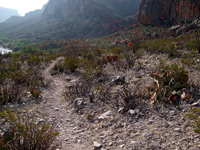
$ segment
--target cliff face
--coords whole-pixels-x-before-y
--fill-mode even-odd
[[[127,17],[129,17],[127,16],[134,16],[139,9],[139,5],[141,1],[142,0],[50,0],[47,5],[42,15],[45,19],[46,18],[50,20],[52,19],[69,20],[73,20],[72,25],[76,22],[75,20],[85,19],[84,20],[92,23],[88,23],[88,29],[94,32],[94,29],[99,31],[103,33],[103,32],[108,33],[114,28],[113,25],[116,19],[123,20],[121,23],[122,23],[126,26],[132,24],[134,20],[133,17],[132,17],[132,21],[131,19],[123,19]]]
[[[136,14],[136,13],[138,10],[141,0],[50,0],[48,3],[46,8],[43,14],[43,16],[52,17],[64,18],[71,17],[89,17],[98,11],[103,11],[110,14],[118,15],[122,17],[124,17]]]
[[[200,1],[198,0],[142,0],[139,10],[138,16],[137,18],[139,22],[145,25],[153,24],[154,25],[170,25],[175,24],[181,21],[194,18],[198,18],[199,13],[200,9]]]

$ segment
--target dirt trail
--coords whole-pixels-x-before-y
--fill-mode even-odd
[[[50,121],[55,122],[57,123],[57,127],[60,133],[58,137],[58,141],[62,143],[62,148],[60,149],[67,150],[87,150],[92,149],[91,147],[92,143],[88,141],[85,134],[79,128],[76,124],[76,119],[67,107],[67,103],[64,99],[63,94],[66,85],[69,84],[65,80],[66,75],[52,76],[50,72],[51,70],[57,62],[63,59],[64,58],[59,57],[59,58],[52,62],[43,72],[44,79],[50,84],[49,87],[42,92],[42,101],[37,108],[37,109],[42,116]]]
[[[110,108],[106,105],[99,108],[99,105],[91,104],[85,105],[81,113],[77,114],[72,112],[73,108],[70,108],[63,96],[66,86],[71,84],[78,78],[74,75],[59,74],[52,76],[50,72],[57,62],[64,58],[60,57],[54,61],[42,72],[45,80],[49,86],[41,92],[42,102],[35,105],[35,111],[50,121],[57,123],[57,128],[61,134],[58,137],[58,141],[62,143],[62,150],[91,150],[95,148],[93,142],[96,141],[101,144],[101,150],[145,150],[149,149],[153,150],[159,149],[174,150],[172,149],[182,150],[186,149],[193,150],[199,149],[199,135],[196,134],[191,127],[187,125],[187,120],[185,115],[190,108],[190,104],[181,104],[179,107],[183,109],[182,111],[173,107],[167,108],[163,107],[159,114],[148,107],[143,110],[135,109],[133,110],[132,114],[127,113],[122,115],[115,110]],[[94,114],[92,123],[89,123],[84,117],[92,113]],[[98,117],[109,110],[111,114],[102,119]],[[133,79],[128,82],[132,83]],[[161,112],[163,116],[159,116]],[[153,57],[152,60],[156,60]]]

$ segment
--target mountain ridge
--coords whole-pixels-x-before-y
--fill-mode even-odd
[[[12,16],[20,16],[17,10],[9,8],[1,7],[0,5],[0,22],[6,21],[6,19],[10,18]]]
[[[112,33],[116,24],[115,20],[119,19],[121,24],[127,26],[132,24],[134,20],[134,16],[138,10],[140,2],[140,0],[121,0],[117,1],[109,0],[78,0],[74,1],[70,0],[50,0],[46,5],[44,9],[32,18],[28,17],[27,15],[24,17],[12,22],[12,19],[0,25],[0,36],[5,36],[11,38],[28,38],[34,41],[56,39],[88,37],[96,37],[104,35],[107,33]],[[132,5],[136,9],[132,11]],[[123,7],[119,9],[121,3]],[[127,11],[122,12],[123,9]],[[129,8],[129,10],[126,9]]]

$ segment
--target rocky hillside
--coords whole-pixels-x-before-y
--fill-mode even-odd
[[[125,17],[133,15],[138,11],[138,7],[141,1],[142,0],[100,0],[102,1],[96,0],[75,0],[77,1],[71,0],[50,0],[43,14],[44,16],[65,18],[73,16],[74,17],[83,17],[90,18],[94,16],[98,12],[102,15],[106,13],[108,14],[115,15],[119,17]]]
[[[11,17],[12,16],[19,16],[18,11],[13,9],[6,8],[2,7],[0,7],[0,22],[2,22]]]
[[[138,21],[145,25],[151,24],[156,25],[171,25],[175,23],[178,23],[184,20],[189,20],[193,18],[197,18],[199,14],[200,8],[200,4],[199,0],[142,0],[139,11],[138,17]]]
[[[126,27],[132,24],[134,20],[134,17],[139,8],[140,0],[116,0],[118,1],[110,0],[50,0],[47,4],[43,11],[42,11],[36,15],[31,15],[31,18],[27,15],[23,18],[18,19],[14,18],[14,21],[10,20],[5,23],[0,25],[0,36],[5,36],[11,38],[27,38],[33,41],[56,39],[76,38],[83,37],[95,37],[104,35],[107,33],[112,33],[116,24],[115,20],[118,19],[121,23],[118,25],[123,25]]]

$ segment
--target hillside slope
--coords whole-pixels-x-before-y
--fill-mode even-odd
[[[88,37],[95,37],[103,35],[113,32],[115,25],[115,20],[119,19],[121,24],[127,26],[133,23],[134,19],[134,16],[138,10],[140,2],[140,0],[120,0],[116,1],[110,0],[73,0],[50,0],[47,4],[45,8],[39,13],[30,17],[27,14],[25,17],[16,19],[14,21],[10,20],[0,25],[0,36],[5,36],[11,38],[27,38],[33,41],[45,40],[56,39]]]

